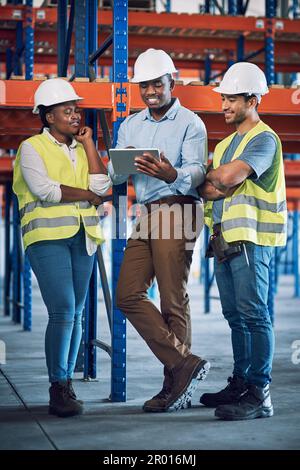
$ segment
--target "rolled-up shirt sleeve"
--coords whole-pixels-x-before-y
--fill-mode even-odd
[[[116,174],[114,171],[111,161],[109,161],[107,166],[109,175],[114,185],[115,184],[116,185],[124,183],[128,179],[128,175],[124,175]],[[125,121],[121,123],[121,124],[118,131],[118,137],[117,141],[116,148],[125,148],[129,145],[126,140],[126,121]]]
[[[182,145],[181,160],[181,165],[178,169],[176,166],[177,176],[175,181],[168,186],[175,194],[179,192],[184,195],[187,194],[190,189],[195,188],[202,184],[205,179],[207,159],[207,134],[205,126],[203,122],[199,117],[195,115],[195,119],[188,127],[186,135]]]
[[[106,193],[112,185],[112,183],[111,179],[109,175],[101,174],[90,174],[89,177],[89,189],[94,193],[100,196]]]
[[[30,143],[24,142],[21,147],[20,166],[23,177],[28,187],[32,194],[41,200],[55,203],[61,201],[62,194],[60,186],[60,183],[49,178],[45,165],[42,159]]]

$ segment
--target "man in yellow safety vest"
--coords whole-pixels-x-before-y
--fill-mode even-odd
[[[274,247],[284,245],[286,241],[286,196],[281,143],[279,138],[271,128],[260,120],[257,110],[262,95],[269,93],[265,75],[255,64],[240,62],[230,67],[220,84],[214,91],[221,93],[222,105],[226,123],[235,125],[236,131],[217,145],[214,153],[212,166],[207,173],[205,184],[199,187],[199,193],[206,201],[206,223],[212,231],[207,256],[215,256],[215,272],[223,313],[231,329],[232,346],[234,362],[233,375],[229,379],[226,388],[217,393],[205,393],[199,400],[204,405],[216,408],[215,415],[221,419],[239,420],[273,416],[273,410],[269,391],[274,345],[274,338],[272,324],[267,305],[269,285],[269,269]]]

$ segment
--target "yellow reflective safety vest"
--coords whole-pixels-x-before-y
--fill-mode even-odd
[[[13,189],[18,199],[24,248],[33,243],[44,240],[51,240],[67,238],[71,237],[77,233],[82,222],[89,237],[97,244],[103,243],[103,239],[96,208],[87,201],[75,202],[68,203],[64,202],[54,203],[42,201],[31,193],[22,175],[20,164],[20,146],[16,157],[13,181]],[[89,173],[87,157],[82,144],[78,143],[76,147],[76,170],[61,147],[50,140],[44,133],[29,138],[25,141],[30,143],[43,160],[50,179],[57,181],[63,185],[87,190]]]
[[[256,136],[265,131],[271,132],[276,138],[277,142],[277,150],[272,165],[269,177],[263,186],[248,178],[237,188],[233,195],[224,199],[223,206],[223,213],[221,223],[221,230],[224,237],[227,242],[239,241],[249,241],[258,245],[269,246],[282,246],[286,244],[287,218],[286,197],[284,171],[281,142],[276,133],[267,125],[261,121],[246,134],[236,150],[231,160],[232,161],[241,155],[249,141]],[[231,135],[222,141],[216,146],[213,158],[213,169],[218,168],[225,151],[236,134],[236,132]],[[213,201],[208,201],[205,205],[205,223],[212,229],[213,224],[212,215],[212,211]]]

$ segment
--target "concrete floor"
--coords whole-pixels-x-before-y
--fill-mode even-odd
[[[85,415],[65,419],[47,415],[48,386],[43,347],[46,313],[36,287],[33,292],[33,332],[23,332],[19,325],[14,325],[9,318],[3,316],[0,307],[0,339],[6,344],[6,364],[1,366],[0,381],[0,449],[71,450],[159,449],[172,450],[224,450],[300,449],[300,364],[298,360],[300,356],[292,347],[293,342],[300,339],[300,300],[293,298],[292,277],[281,276],[279,290],[276,300],[276,349],[271,390],[275,413],[273,418],[248,421],[226,422],[214,418],[214,411],[199,404],[200,394],[222,388],[231,372],[232,362],[229,330],[221,315],[219,301],[213,301],[211,315],[203,315],[202,287],[194,284],[190,288],[193,324],[193,352],[209,359],[212,365],[210,373],[194,396],[192,409],[179,412],[160,414],[145,414],[141,408],[143,402],[157,392],[161,387],[162,367],[133,329],[128,324],[127,361],[127,403],[111,403],[108,399],[110,391],[110,359],[104,351],[98,351],[97,381],[83,382],[80,374],[76,374],[75,386],[77,393],[85,402]],[[103,312],[99,319],[99,335],[104,342],[109,340],[107,321]],[[104,311],[102,299],[99,299],[99,312]],[[292,352],[296,360],[292,362]]]

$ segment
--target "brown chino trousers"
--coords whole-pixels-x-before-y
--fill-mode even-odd
[[[192,258],[194,244],[203,226],[203,209],[201,203],[195,202],[191,204],[160,205],[153,206],[142,214],[129,240],[126,248],[118,282],[117,293],[117,305],[147,343],[151,350],[167,369],[171,369],[179,364],[183,358],[190,354],[191,340],[191,325],[189,299],[186,289]],[[161,302],[161,311],[150,301],[147,292],[156,276]],[[185,198],[181,196],[177,199],[182,202]]]

